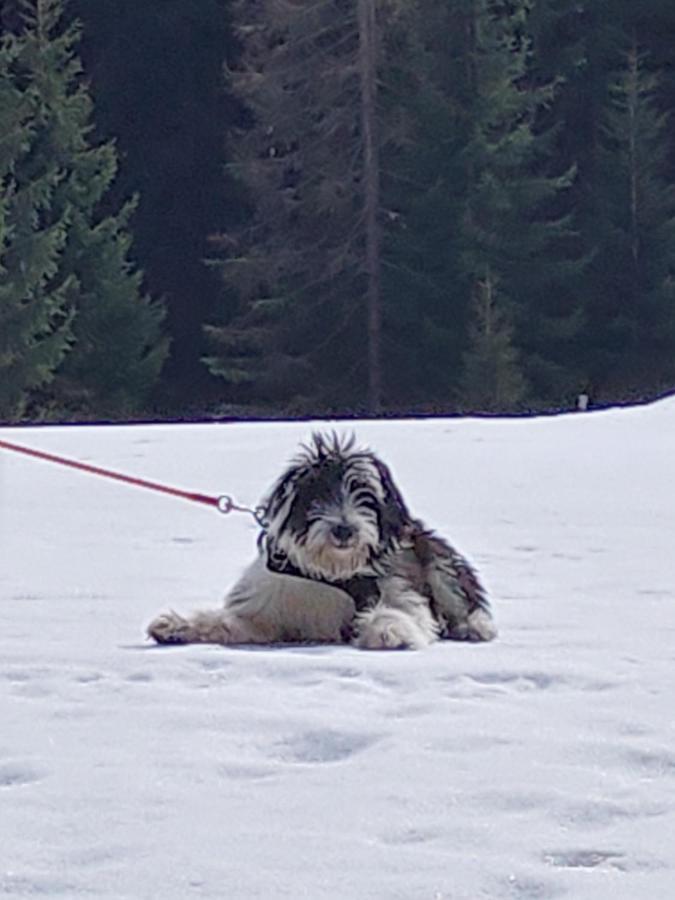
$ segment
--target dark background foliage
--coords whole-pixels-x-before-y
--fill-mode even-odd
[[[675,4],[662,0],[642,4],[621,0],[457,0],[367,0],[376,11],[377,133],[379,343],[381,388],[377,411],[387,414],[525,411],[573,407],[580,391],[599,404],[644,399],[675,388]],[[47,3],[61,15],[60,34],[77,20],[82,29],[74,50],[82,63],[81,82],[91,98],[90,129],[82,125],[90,151],[110,145],[117,173],[88,214],[87,228],[117,221],[116,251],[101,255],[100,271],[116,266],[128,285],[125,316],[135,290],[140,308],[154,310],[151,324],[140,316],[135,330],[149,329],[144,346],[170,339],[170,351],[152,386],[121,402],[109,352],[74,352],[90,312],[67,278],[85,279],[74,254],[55,249],[62,271],[41,289],[60,292],[59,343],[49,380],[29,379],[21,406],[0,410],[0,418],[149,418],[221,415],[346,415],[376,411],[368,399],[371,283],[363,196],[374,171],[364,156],[359,0],[326,0],[314,5],[255,0],[2,0],[0,10],[4,41],[22,40],[26,11]],[[120,347],[119,360],[139,356],[129,328],[100,325]],[[49,336],[44,328],[28,335],[24,363]],[[20,171],[18,156],[3,173],[6,199]],[[8,297],[16,304],[19,289],[0,256]],[[12,208],[7,198],[5,245],[12,261]],[[4,75],[9,86],[17,76],[7,56]]]

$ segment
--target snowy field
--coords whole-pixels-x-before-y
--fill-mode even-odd
[[[356,423],[357,437],[388,460],[412,510],[448,537],[477,565],[492,595],[501,636],[485,646],[444,643],[420,652],[367,652],[345,647],[228,648],[209,646],[155,648],[143,639],[146,622],[168,607],[183,611],[216,604],[254,551],[256,526],[246,514],[221,515],[215,510],[0,451],[0,896],[126,900],[208,898],[330,898],[334,900],[535,900],[673,900],[675,887],[675,397],[652,406],[535,420],[461,420]],[[170,484],[255,504],[312,426],[303,423],[0,430],[0,437]]]

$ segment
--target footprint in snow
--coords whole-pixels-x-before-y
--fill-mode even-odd
[[[425,844],[442,837],[442,833],[439,829],[427,828],[405,827],[407,828],[396,829],[382,835],[379,840],[385,845],[393,847],[414,845],[419,844]]]
[[[352,734],[329,730],[315,730],[292,736],[276,745],[277,755],[282,761],[299,764],[317,764],[341,762],[367,749],[379,740],[372,736],[357,734]]]
[[[648,750],[630,749],[625,755],[628,762],[633,770],[637,770],[646,778],[660,778],[664,776],[675,777],[675,754],[666,748]]]
[[[544,855],[544,862],[557,868],[588,869],[603,867],[607,867],[621,870],[625,869],[625,854],[619,851],[592,849],[576,849],[567,851],[551,852]]]
[[[272,778],[277,774],[276,768],[271,765],[260,765],[234,762],[218,765],[217,770],[217,774],[222,778],[226,780],[245,781],[259,781]]]
[[[79,684],[84,685],[95,684],[105,679],[104,677],[100,672],[92,671],[90,672],[82,672],[72,678],[73,681]]]
[[[523,877],[514,875],[510,875],[505,885],[500,885],[498,897],[513,897],[519,900],[552,900],[557,897],[562,896],[564,892],[558,887],[544,881],[534,879],[530,877]]]
[[[560,851],[554,851],[544,854],[543,859],[548,865],[561,869],[572,869],[583,870],[598,869],[602,871],[635,872],[651,872],[661,870],[669,866],[664,860],[654,857],[644,856],[640,858],[632,856],[619,850],[578,848]]]
[[[588,691],[607,691],[616,688],[616,683],[582,676],[573,676],[543,671],[528,670],[519,672],[503,671],[493,671],[479,672],[460,677],[453,675],[442,680],[457,682],[463,680],[487,687],[508,687],[517,691],[546,690],[558,688]]]
[[[29,764],[17,762],[7,761],[5,762],[0,762],[0,789],[13,788],[31,784],[42,780],[44,773]]]
[[[154,679],[152,673],[141,671],[139,672],[130,672],[125,678],[126,682],[134,684],[144,684],[153,682]]]

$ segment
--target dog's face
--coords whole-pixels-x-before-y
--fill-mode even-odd
[[[377,560],[394,547],[409,519],[409,514],[386,466],[370,452],[353,449],[353,440],[341,440],[336,436],[314,435],[312,443],[294,461],[272,490],[265,504],[266,531],[263,540],[271,568],[282,569],[287,561],[303,575],[333,582],[347,580],[356,574],[373,574],[377,569]]]

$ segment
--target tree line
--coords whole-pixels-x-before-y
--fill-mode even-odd
[[[198,415],[301,415],[508,412],[571,407],[581,391],[599,403],[642,399],[675,388],[675,87],[675,7],[663,0],[638,5],[624,0],[261,0],[116,0],[2,0],[0,64],[0,420],[85,419]]]

